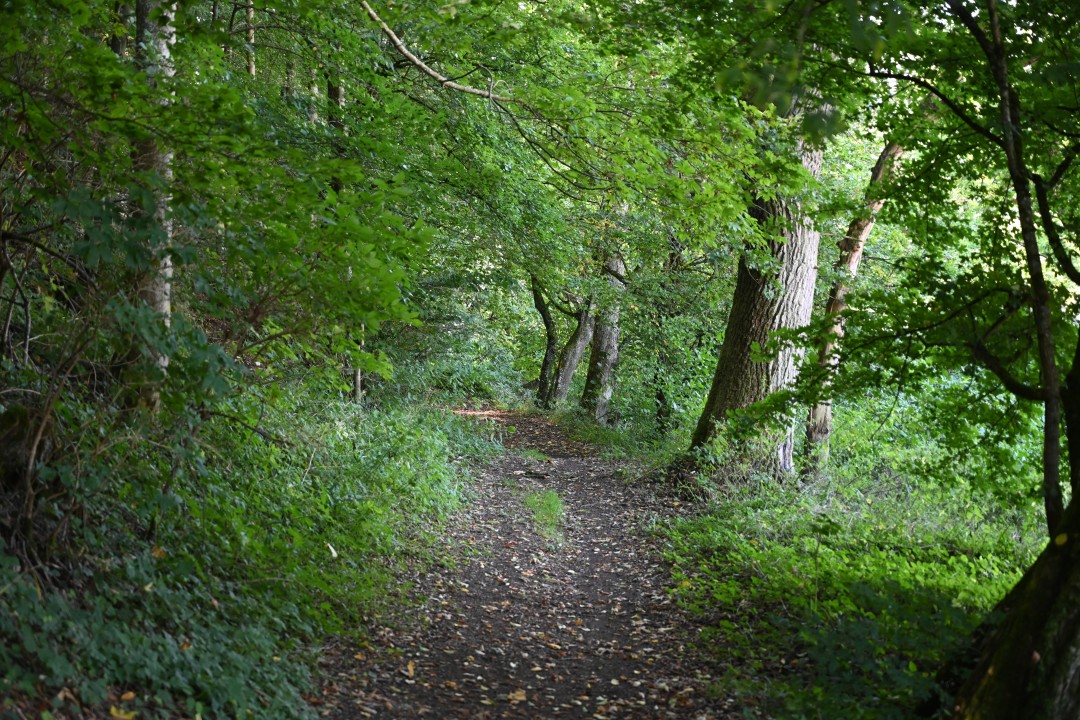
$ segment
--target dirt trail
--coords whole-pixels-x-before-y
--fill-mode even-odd
[[[508,447],[539,450],[551,459],[530,459],[511,452],[476,472],[475,500],[453,523],[447,540],[462,559],[456,568],[443,568],[415,579],[417,596],[426,598],[417,623],[405,628],[384,627],[375,634],[377,647],[363,652],[341,646],[328,653],[323,663],[325,685],[315,710],[329,718],[594,718],[719,718],[741,716],[730,699],[710,696],[711,672],[693,646],[696,628],[667,595],[667,575],[646,529],[659,518],[681,513],[685,508],[674,498],[658,497],[640,485],[626,484],[620,464],[598,458],[588,446],[570,441],[557,428],[534,416],[493,414],[491,419],[517,429],[506,438]],[[563,499],[566,515],[561,543],[540,536],[522,498],[530,491],[553,489]]]

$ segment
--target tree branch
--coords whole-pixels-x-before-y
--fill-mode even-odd
[[[1034,183],[1038,207],[1044,231],[1055,258],[1067,277],[1080,287],[1080,273],[1064,245],[1051,211],[1048,196],[1047,184],[1039,174],[1031,173]]]
[[[979,25],[970,11],[960,0],[947,0],[948,5],[955,16],[959,18],[961,22],[977,42],[989,61],[993,61],[997,56],[997,48],[991,40]]]
[[[605,264],[602,268],[602,272],[614,278],[624,286],[627,286],[627,282],[625,276],[619,273],[615,270],[609,267]]]
[[[935,96],[945,105],[963,122],[978,134],[989,140],[1000,147],[1004,147],[1004,140],[987,128],[977,122],[958,103],[951,99],[929,82],[921,78],[903,73],[871,70],[860,73],[875,78],[900,80],[911,83],[926,90]]]
[[[1047,185],[1049,188],[1053,188],[1060,182],[1068,171],[1077,154],[1080,150],[1080,146],[1075,145],[1066,152],[1066,156],[1058,166]]]
[[[565,316],[572,318],[577,317],[577,313],[570,304],[560,302],[554,295],[548,299],[549,304]]]
[[[361,0],[361,5],[371,19],[377,24],[399,53],[420,70],[443,86],[461,92],[489,99],[498,102],[515,103],[519,101],[507,96],[496,95],[490,90],[485,90],[457,83],[441,74],[429,66],[409,50],[400,39],[372,8],[366,0]]]
[[[1008,391],[1020,398],[1038,402],[1046,402],[1046,392],[1044,388],[1030,386],[1022,382],[1012,375],[1000,360],[983,345],[982,341],[975,341],[968,344],[974,358],[995,375]]]
[[[209,410],[205,410],[205,415],[220,417],[229,420],[238,424],[261,437],[267,441],[285,447],[296,447],[293,443],[286,439],[278,436],[263,428],[250,424],[237,416],[221,412]]]

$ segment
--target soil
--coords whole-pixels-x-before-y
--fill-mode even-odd
[[[574,441],[540,416],[476,411],[477,419],[501,424],[510,452],[474,472],[471,500],[446,530],[447,553],[457,561],[442,563],[411,579],[411,593],[420,606],[405,614],[411,621],[383,622],[369,633],[370,643],[362,649],[344,641],[327,650],[322,662],[323,692],[312,704],[326,718],[593,718],[742,718],[735,701],[711,690],[719,669],[705,659],[694,621],[671,599],[669,573],[660,556],[660,537],[649,530],[666,519],[691,512],[686,503],[638,480],[630,466],[598,457],[593,447]],[[560,537],[544,537],[524,503],[526,493],[548,490],[557,492],[566,511]]]

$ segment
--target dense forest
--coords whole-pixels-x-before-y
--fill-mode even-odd
[[[695,652],[712,664],[707,687],[740,717],[1072,719],[1080,716],[1080,465],[1080,169],[1080,12],[1072,1],[670,0],[243,1],[11,0],[0,5],[0,707],[3,717],[319,717],[324,649],[336,643],[369,648],[387,616],[420,616],[405,579],[451,562],[443,529],[478,503],[477,469],[509,453],[541,463],[550,449],[509,449],[522,421],[487,425],[462,412],[495,409],[540,418],[618,466],[610,481],[647,489],[677,511],[642,528],[663,557],[664,591],[696,627]],[[525,690],[506,695],[504,705],[528,716]],[[566,537],[537,551],[556,555],[574,542]]]

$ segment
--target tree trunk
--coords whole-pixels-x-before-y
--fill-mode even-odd
[[[572,379],[581,360],[592,339],[595,326],[595,319],[591,301],[587,301],[579,310],[576,319],[576,327],[559,354],[557,369],[551,395],[552,402],[557,403],[565,401],[568,395]]]
[[[1069,474],[1072,499],[1080,497],[1080,338],[1078,336],[1074,350],[1074,355],[1070,369],[1061,388],[1062,396],[1063,413],[1066,430],[1066,443],[1069,459]]]
[[[130,6],[125,3],[117,3],[115,11],[115,17],[111,19],[116,26],[110,38],[110,48],[118,57],[122,59],[126,58],[128,49],[128,32],[130,17]]]
[[[536,275],[530,275],[531,289],[535,307],[541,316],[545,330],[545,351],[540,370],[536,395],[537,403],[540,407],[547,408],[552,404],[552,394],[558,343],[557,330],[546,299],[543,294],[541,285]]]
[[[254,45],[255,41],[255,12],[254,3],[249,1],[246,7],[246,39],[247,43],[246,52],[246,66],[248,75],[253,78],[256,76],[255,53]]]
[[[357,404],[362,404],[364,396],[364,374],[361,367],[353,368],[353,401]],[[366,335],[365,329],[362,325],[361,330],[361,338],[358,344],[361,352],[363,352],[365,347]]]
[[[666,435],[671,426],[671,417],[673,412],[673,408],[671,402],[664,389],[664,379],[658,368],[654,373],[653,379],[655,410],[654,419],[657,431],[662,435]]]
[[[310,123],[315,124],[319,123],[319,86],[317,72],[313,69],[309,89],[309,108],[308,115]]]
[[[614,389],[615,369],[619,352],[619,318],[620,310],[618,302],[613,302],[610,306],[596,316],[594,330],[591,341],[589,365],[583,394],[580,405],[591,413],[599,423],[607,425],[613,422],[610,405]],[[613,256],[604,263],[608,281],[616,290],[622,291],[624,285],[622,279],[625,275],[625,264],[621,257]]]
[[[783,347],[770,359],[763,361],[754,360],[755,346],[765,348],[775,330],[805,326],[810,320],[817,269],[819,235],[808,218],[804,216],[800,202],[778,198],[773,200],[757,202],[753,211],[756,218],[773,236],[767,248],[775,260],[776,274],[766,274],[749,266],[745,256],[740,259],[736,287],[716,370],[707,401],[692,438],[691,449],[702,446],[715,436],[718,424],[724,421],[730,411],[745,408],[764,399],[774,392],[789,385],[794,380],[801,351],[789,346]],[[780,472],[789,474],[793,466],[794,429],[790,428],[777,449],[775,461]],[[823,151],[800,142],[799,154],[802,164],[815,178],[820,173]]]
[[[951,716],[957,720],[1074,720],[1080,716],[1080,503],[1074,502],[1060,520],[1056,534],[1034,564],[996,609],[1005,614],[1002,622],[984,644],[976,667],[955,698]]]
[[[827,461],[829,452],[829,439],[832,429],[832,408],[831,385],[837,369],[837,350],[844,333],[846,298],[850,282],[856,277],[866,241],[875,225],[877,214],[885,203],[880,188],[888,179],[903,150],[898,144],[890,142],[885,146],[872,170],[867,190],[865,212],[851,222],[844,237],[839,243],[840,253],[835,266],[839,276],[831,288],[825,311],[829,326],[818,357],[818,364],[823,376],[821,399],[810,407],[806,429],[807,455],[806,472],[811,475],[817,474]]]
[[[173,233],[172,221],[169,216],[169,196],[162,191],[155,194],[155,221],[162,231],[151,243],[149,268],[144,269],[136,282],[139,299],[156,313],[166,328],[171,325],[171,309],[173,266],[170,250]],[[146,73],[150,82],[156,84],[160,78],[171,78],[174,73],[171,57],[171,47],[175,40],[173,24],[175,6],[148,0],[139,0],[136,4],[136,59]],[[137,143],[134,149],[134,163],[137,171],[158,176],[166,188],[172,180],[172,153],[163,147],[157,138],[151,137]],[[158,344],[150,348],[151,358],[162,373],[169,367],[169,357]],[[151,383],[144,399],[151,408],[156,408],[159,403],[157,384]]]
[[[997,89],[1002,132],[1001,142],[1015,196],[1031,292],[1031,305],[1035,323],[1041,379],[1046,395],[1044,406],[1043,469],[1043,495],[1049,533],[1053,536],[1063,508],[1060,484],[1060,427],[1062,416],[1060,375],[1055,355],[1055,344],[1052,327],[1052,299],[1044,274],[1030,184],[1031,175],[1023,152],[1022,136],[1023,128],[1018,96],[1009,79],[1006,48],[1002,36],[996,2],[988,2],[989,35],[961,0],[948,0],[950,10],[981,47],[989,65]]]
[[[344,142],[340,136],[346,132],[343,115],[343,110],[345,106],[345,94],[343,85],[336,81],[333,75],[327,74],[327,119],[329,126],[337,132],[332,142],[335,153],[339,158],[344,158],[346,153]],[[335,193],[340,193],[343,189],[343,184],[339,177],[332,177],[331,186]]]
[[[282,97],[291,104],[295,99],[296,95],[295,84],[295,66],[291,60],[286,63],[285,77],[282,89]]]

